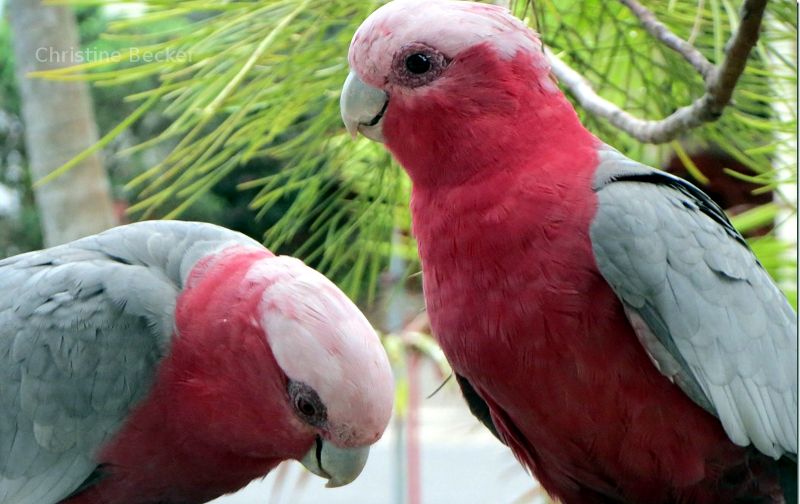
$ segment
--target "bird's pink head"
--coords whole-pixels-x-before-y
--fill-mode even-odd
[[[349,60],[351,71],[342,94],[342,116],[348,129],[384,143],[410,174],[415,184],[458,183],[490,165],[497,165],[498,153],[515,156],[530,156],[534,143],[546,141],[551,129],[558,129],[565,114],[577,123],[574,112],[549,74],[549,64],[539,39],[523,22],[499,6],[449,0],[395,0],[376,10],[359,27],[350,45]]]
[[[247,275],[256,278],[269,278],[271,283],[264,292],[260,308],[261,322],[274,357],[289,380],[288,391],[292,406],[300,419],[319,430],[321,436],[340,447],[368,446],[380,438],[390,419],[393,401],[393,378],[387,356],[375,331],[360,310],[326,277],[294,258],[280,256],[255,265]]]
[[[483,45],[492,51],[494,55],[508,61],[513,59],[519,51],[524,51],[536,57],[534,61],[547,73],[547,64],[541,52],[541,45],[535,34],[504,8],[487,4],[448,0],[396,0],[386,4],[374,12],[363,22],[354,35],[349,52],[349,64],[366,83],[392,93],[423,94],[442,84],[432,82],[435,76],[454,64],[464,51]],[[406,66],[406,59],[413,54],[421,54],[431,59],[432,69],[420,75]],[[419,89],[425,81],[431,82],[431,87]]]
[[[260,302],[260,322],[275,360],[287,378],[287,398],[299,431],[306,430],[315,433],[316,445],[300,460],[313,472],[329,479],[329,486],[344,485],[358,474],[366,461],[367,448],[380,439],[390,420],[394,395],[394,382],[388,358],[375,331],[360,310],[326,277],[294,258],[281,256],[255,263],[245,278],[267,283]]]
[[[395,386],[388,358],[378,336],[359,309],[331,281],[296,258],[273,255],[263,248],[233,247],[204,258],[192,269],[176,310],[176,325],[181,336],[173,341],[172,364],[182,414],[200,421],[191,430],[204,433],[203,439],[217,439],[230,451],[278,461],[295,457],[314,473],[329,479],[329,486],[340,486],[354,480],[366,462],[369,447],[381,437],[391,417]],[[203,410],[205,418],[197,416]]]

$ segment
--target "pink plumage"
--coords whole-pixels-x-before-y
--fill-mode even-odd
[[[112,469],[108,477],[68,502],[72,504],[157,502],[204,502],[222,494],[235,491],[287,459],[300,459],[313,443],[318,430],[302,421],[286,398],[287,374],[312,386],[327,405],[327,423],[321,436],[342,447],[369,446],[380,438],[391,414],[393,380],[380,344],[366,319],[333,284],[295,258],[275,257],[266,250],[232,248],[202,260],[190,275],[176,307],[176,336],[168,356],[161,362],[154,388],[98,458]]]
[[[0,396],[0,501],[18,504],[132,504],[206,502],[264,476],[283,460],[295,459],[336,487],[355,480],[365,465],[370,446],[380,438],[390,419],[393,400],[393,378],[386,353],[367,319],[333,283],[295,258],[276,256],[246,236],[208,224],[164,221],[126,225],[67,245],[0,260],[0,278],[9,289],[0,294],[0,362],[4,380]]]
[[[783,502],[774,462],[754,449],[734,445],[716,417],[702,408],[654,365],[654,356],[639,340],[620,299],[598,267],[591,227],[598,214],[597,178],[602,144],[581,125],[575,112],[549,75],[549,67],[536,36],[503,9],[465,2],[397,0],[374,12],[357,31],[350,49],[351,73],[342,97],[342,115],[349,129],[382,141],[413,180],[411,211],[423,269],[425,298],[433,330],[456,374],[469,384],[491,415],[486,420],[551,494],[566,503],[698,502]]]

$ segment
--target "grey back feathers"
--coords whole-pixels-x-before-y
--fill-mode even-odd
[[[151,221],[124,226],[51,249],[23,254],[0,261],[0,504],[50,504],[66,498],[92,474],[97,464],[94,457],[98,449],[118,431],[130,410],[147,394],[158,362],[166,353],[173,333],[175,301],[189,272],[199,258],[233,245],[262,246],[241,234],[208,224],[171,221]]]
[[[786,452],[797,454],[797,325],[795,312],[717,205],[698,189],[681,179],[635,162],[606,146],[599,151],[600,162],[594,183],[599,208],[589,231],[599,270],[623,303],[630,322],[655,365],[698,404],[717,416],[733,443],[743,446],[751,443],[764,454],[777,458]]]

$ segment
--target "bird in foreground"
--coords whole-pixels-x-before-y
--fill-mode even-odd
[[[297,259],[276,255],[244,235],[211,224],[157,220],[123,226],[61,246],[0,260],[0,504],[199,504],[238,489],[288,459],[299,459],[309,470],[329,480],[328,486],[341,486],[354,480],[365,465],[370,445],[379,440],[389,421],[393,400],[393,380],[389,363],[378,337],[361,312],[332,282]]]
[[[503,7],[445,0],[398,0],[381,7],[367,18],[354,35],[349,53],[350,72],[341,95],[341,112],[348,130],[384,143],[411,178],[413,227],[422,263],[425,299],[432,329],[453,368],[470,408],[514,453],[552,495],[565,503],[796,503],[797,403],[797,325],[794,311],[722,211],[704,193],[686,181],[627,158],[589,133],[556,85],[538,37]]]

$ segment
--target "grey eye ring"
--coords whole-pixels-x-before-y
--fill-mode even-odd
[[[327,410],[316,392],[311,387],[304,383],[299,381],[289,380],[287,384],[287,392],[294,410],[298,416],[305,422],[313,426],[323,428],[327,423]]]
[[[434,48],[422,43],[412,43],[404,46],[393,56],[392,67],[389,80],[394,83],[405,87],[412,88],[423,86],[432,82],[446,69],[450,62],[449,58]]]

